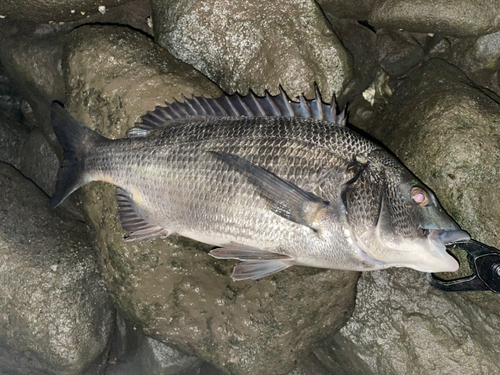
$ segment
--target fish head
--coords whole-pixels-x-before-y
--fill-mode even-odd
[[[367,155],[357,177],[345,186],[342,196],[343,207],[351,237],[356,247],[364,254],[378,262],[383,262],[386,267],[406,267],[425,272],[453,272],[458,270],[459,266],[458,262],[446,252],[446,245],[454,242],[471,239],[469,235],[461,229],[443,209],[432,191],[414,176],[394,157],[383,150],[377,150]]]

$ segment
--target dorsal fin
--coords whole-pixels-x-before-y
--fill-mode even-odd
[[[222,116],[238,117],[243,116],[249,117],[270,116],[312,118],[329,122],[341,126],[345,125],[345,110],[338,114],[334,95],[329,104],[323,103],[317,86],[315,84],[315,99],[308,100],[302,95],[298,96],[299,102],[292,102],[280,86],[280,94],[272,96],[266,91],[264,97],[258,97],[250,90],[248,95],[242,96],[237,93],[230,95],[223,95],[217,98],[193,97],[189,99],[183,96],[184,102],[175,101],[163,107],[157,106],[154,111],[148,111],[135,126],[127,131],[127,137],[143,137],[148,135],[150,130],[168,127],[172,121],[191,117]]]

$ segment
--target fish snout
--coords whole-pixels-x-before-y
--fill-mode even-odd
[[[432,264],[426,272],[456,272],[459,268],[459,264],[446,250],[446,245],[457,242],[470,240],[470,235],[462,230],[435,230],[433,229],[429,231],[428,239],[431,244],[431,247],[433,255]]]

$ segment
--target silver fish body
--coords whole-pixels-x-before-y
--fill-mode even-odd
[[[101,137],[79,124],[79,130],[67,132],[61,124],[71,122],[69,114],[55,104],[53,108],[54,129],[64,148],[66,161],[58,178],[57,192],[52,201],[54,207],[79,186],[91,181],[102,180],[116,185],[120,217],[123,228],[133,232],[128,239],[144,239],[177,234],[220,247],[210,253],[217,258],[231,258],[243,260],[235,269],[233,279],[256,279],[279,271],[292,265],[363,271],[402,265],[422,271],[455,271],[459,265],[445,250],[445,243],[468,238],[442,209],[433,194],[384,149],[345,127],[315,118],[279,116],[220,116],[212,115],[180,116],[171,120],[132,130],[130,138],[111,140]],[[72,136],[85,145],[71,151]],[[73,182],[68,183],[67,171],[73,171]]]

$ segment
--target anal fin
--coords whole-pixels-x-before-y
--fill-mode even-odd
[[[262,260],[258,261],[246,261],[239,264],[234,268],[231,278],[236,281],[248,279],[256,280],[273,274],[288,268],[292,264],[287,264],[286,261],[272,260]]]
[[[291,257],[285,254],[278,253],[244,245],[238,243],[232,242],[220,248],[214,249],[208,254],[215,258],[220,259],[235,259],[243,261],[256,260],[281,260],[292,259]]]
[[[144,240],[153,239],[159,237],[166,237],[171,234],[160,226],[152,224],[143,218],[136,204],[128,192],[120,188],[116,188],[116,197],[118,205],[118,212],[123,230],[132,232],[129,236],[125,238],[125,241]]]
[[[278,272],[291,266],[293,258],[288,255],[260,249],[233,242],[231,242],[223,247],[212,250],[209,254],[213,257],[219,259],[236,259],[243,262],[239,264],[233,269],[232,279],[236,281],[239,280],[251,279],[255,280]]]

